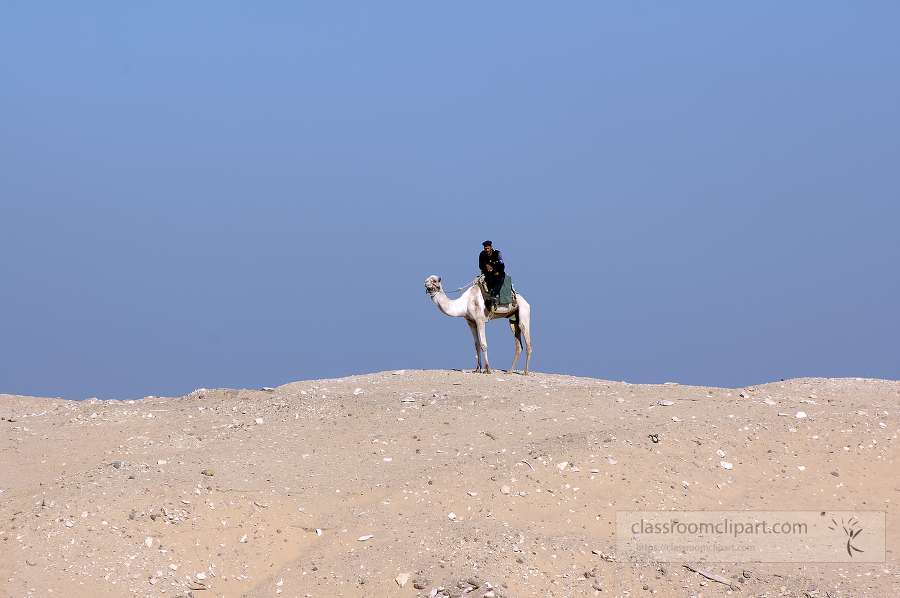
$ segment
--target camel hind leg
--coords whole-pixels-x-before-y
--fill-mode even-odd
[[[523,374],[528,375],[530,363],[530,358],[532,351],[532,342],[530,336],[530,305],[519,295],[519,306],[517,314],[517,326],[522,335],[522,341],[525,345],[526,357],[526,365]],[[517,339],[518,342],[518,334]]]
[[[521,333],[516,317],[514,316],[509,318],[509,325],[514,335],[515,345],[515,356],[510,367],[505,373],[513,373],[515,370],[515,366],[522,350]]]
[[[532,345],[530,337],[530,331],[528,327],[521,328],[523,336],[523,340],[525,344],[526,356],[526,366],[524,371],[524,375],[527,375],[529,371],[530,358],[532,351]]]

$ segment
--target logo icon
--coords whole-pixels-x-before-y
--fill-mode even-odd
[[[851,558],[855,556],[852,551],[861,552],[865,552],[851,544],[854,540],[863,530],[859,525],[857,518],[853,517],[845,523],[843,517],[840,525],[832,518],[835,527],[829,526],[829,529],[837,531],[839,527],[843,530],[847,537],[846,548],[848,553]]]

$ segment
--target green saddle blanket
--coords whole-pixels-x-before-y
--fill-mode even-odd
[[[508,275],[506,275],[499,294],[499,304],[503,305],[512,303],[512,286],[511,277]]]

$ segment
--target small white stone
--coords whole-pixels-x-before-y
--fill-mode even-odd
[[[622,403],[626,400],[623,398],[616,398],[616,403]]]
[[[153,542],[153,538],[151,537],[147,537],[145,540],[145,545],[148,547],[152,547]]]
[[[803,471],[805,470],[805,466],[799,465],[801,466],[797,466],[798,470]]]
[[[670,406],[674,405],[674,402],[669,400],[660,400],[659,402],[658,400],[658,405],[663,406]]]
[[[509,494],[510,492],[510,487],[507,485],[503,485],[500,490],[502,494]]]
[[[406,584],[409,579],[409,573],[400,573],[396,578],[395,580],[397,584],[401,587],[402,587]]]
[[[206,579],[206,574],[201,572],[202,573],[197,573],[196,576],[197,579],[202,580]]]
[[[477,492],[473,491],[471,491],[467,492],[467,494],[472,497],[473,497],[477,496]]]
[[[158,465],[164,465],[168,462],[164,459],[159,459],[158,461]]]
[[[362,393],[364,391],[360,388],[356,388],[353,392],[354,395],[358,395]]]
[[[682,481],[682,485],[686,488],[688,488],[690,487],[690,483],[687,481]]]
[[[806,418],[807,416],[807,414],[806,413],[802,411],[798,411],[795,416],[795,417],[799,419],[802,418]]]
[[[450,512],[448,515],[448,518],[451,519],[451,520],[456,518],[456,514],[454,512]]]
[[[763,402],[768,405],[774,405],[777,403],[768,397],[765,398]]]
[[[256,418],[255,420],[256,424],[263,424],[263,421],[265,421],[261,418]]]
[[[568,462],[566,461],[562,461],[564,462],[561,462],[556,465],[559,470],[562,471],[568,466]]]
[[[720,449],[716,451],[717,456],[721,457],[725,457],[725,452]]]
[[[178,565],[176,564],[169,564],[169,568],[174,571],[175,571],[178,569]]]
[[[239,540],[240,543],[246,543],[247,539],[247,535],[245,533]]]
[[[729,470],[733,469],[733,464],[725,461],[720,461],[720,465],[725,469]]]
[[[375,535],[371,534],[368,534],[370,535],[365,535],[358,538],[358,541],[362,542],[366,541],[370,539]]]

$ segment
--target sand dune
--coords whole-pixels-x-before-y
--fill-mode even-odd
[[[138,401],[82,401],[0,395],[0,596],[256,597],[261,596],[723,596],[900,596],[896,557],[900,471],[896,439],[900,423],[900,382],[866,379],[799,379],[740,389],[632,384],[538,373],[527,376],[408,370],[294,383],[267,390],[200,389],[180,398],[148,397]],[[637,510],[742,510],[887,511],[886,563],[722,563],[700,567],[697,561],[629,564],[616,555],[616,511]]]

